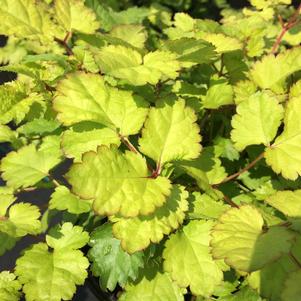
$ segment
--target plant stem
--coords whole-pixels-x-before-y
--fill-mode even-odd
[[[301,264],[298,259],[294,256],[292,252],[289,252],[289,254],[294,263],[300,268],[301,268]]]
[[[299,23],[298,18],[299,15],[301,10],[301,2],[295,12],[288,21],[287,23],[284,23],[280,15],[280,17],[279,17],[282,27],[282,29],[275,42],[272,48],[271,53],[274,54],[276,53],[285,34],[292,28]]]
[[[223,197],[226,203],[228,203],[231,207],[238,208],[239,208],[239,206],[231,200],[228,196],[224,195],[223,196]]]
[[[67,33],[64,39],[62,40],[58,38],[54,37],[54,40],[65,48],[66,51],[69,56],[74,55],[73,51],[72,50],[69,46],[67,42],[71,34],[72,33],[68,32]]]
[[[135,146],[129,141],[127,137],[123,136],[120,133],[119,136],[122,142],[126,145],[129,150],[137,154],[139,153]]]
[[[223,183],[225,183],[234,179],[250,169],[251,168],[259,161],[264,157],[264,152],[263,152],[244,168],[237,172],[229,176],[219,183],[212,186],[218,186]]]

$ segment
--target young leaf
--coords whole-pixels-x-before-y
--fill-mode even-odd
[[[2,159],[0,169],[3,179],[7,182],[8,186],[10,186],[16,189],[22,187],[24,188],[35,184],[41,180],[48,175],[50,170],[60,162],[60,156],[57,151],[53,152],[41,149],[42,145],[38,150],[34,144],[30,144],[21,148],[16,152],[10,152],[7,156]]]
[[[138,276],[138,271],[140,267],[143,267],[143,252],[137,252],[131,255],[130,255],[121,248],[119,240],[113,237],[112,230],[112,226],[108,223],[97,228],[92,232],[90,242],[89,244],[91,247],[88,254],[91,261],[93,262],[92,267],[92,271],[94,275],[99,277],[100,284],[103,289],[108,289],[112,292],[118,283],[122,288],[130,280],[135,280]]]
[[[0,143],[5,142],[12,142],[17,136],[15,132],[11,130],[8,126],[2,125],[0,125]]]
[[[68,77],[60,82],[57,88],[57,95],[54,100],[53,106],[58,113],[58,119],[65,125],[71,125],[83,121],[93,121],[103,125],[126,136],[128,135],[137,134],[142,126],[147,114],[147,103],[141,97],[135,96],[130,92],[120,90],[107,86],[101,76],[94,74],[86,74],[81,72],[77,72],[69,75]]]
[[[221,216],[218,223],[214,228],[212,234],[213,238],[211,242],[213,258],[224,259],[226,263],[236,269],[248,272],[257,270],[263,267],[270,262],[277,260],[281,255],[289,252],[294,237],[291,232],[283,227],[274,226],[265,231],[263,228],[264,222],[262,216],[256,208],[248,205],[244,205],[238,209],[233,207]]]
[[[82,285],[87,275],[87,270],[89,263],[81,251],[77,250],[88,242],[89,237],[87,232],[82,232],[81,227],[75,227],[72,230],[72,225],[68,224],[67,226],[63,225],[61,233],[63,238],[58,238],[47,236],[47,240],[54,249],[50,252],[47,244],[43,243],[36,244],[26,251],[23,256],[17,260],[15,273],[18,277],[19,281],[23,284],[23,292],[25,293],[26,299],[34,301],[45,300],[54,301],[67,300],[71,299],[76,290],[76,285]]]
[[[168,274],[157,273],[153,278],[149,279],[145,276],[138,284],[130,284],[126,286],[126,289],[119,299],[119,301],[133,301],[137,300],[137,296],[144,301],[184,301],[183,290],[178,287],[170,278]]]
[[[279,126],[283,117],[283,109],[276,99],[265,93],[257,93],[252,95],[249,99],[244,101],[237,106],[237,114],[232,119],[232,125],[233,129],[231,133],[231,138],[234,142],[236,148],[240,151],[244,150],[249,145],[258,144],[262,144],[269,146],[271,141],[275,138]]]
[[[49,209],[66,210],[71,213],[74,214],[79,214],[91,211],[92,203],[91,201],[87,200],[80,199],[79,197],[71,193],[67,187],[63,186],[60,186],[55,189],[55,191],[51,196],[51,198],[49,204]]]
[[[133,218],[127,218],[112,217],[110,221],[114,222],[113,229],[113,233],[115,237],[121,240],[121,245],[129,254],[147,248],[151,242],[158,243],[163,239],[164,234],[169,234],[173,229],[177,229],[182,223],[185,217],[185,213],[188,209],[188,201],[187,203],[188,194],[184,189],[184,187],[178,185],[174,185],[169,196],[166,201],[167,202],[151,214],[146,216],[140,216]]]
[[[99,24],[93,11],[84,5],[84,0],[55,0],[55,11],[57,19],[67,32],[72,32],[73,30],[82,32],[87,33],[93,33],[99,28]]]
[[[29,203],[18,203],[13,205],[8,209],[10,202],[5,204],[5,203],[1,203],[0,226],[0,232],[7,234],[11,237],[16,238],[22,237],[28,234],[36,235],[41,232],[41,222],[39,221],[40,213],[38,207]]]
[[[164,102],[155,108],[151,108],[149,115],[142,132],[142,136],[139,140],[140,150],[146,155],[154,160],[161,165],[170,161],[184,159],[188,160],[197,158],[201,150],[201,138],[198,125],[195,123],[197,118],[194,112],[191,108],[185,107],[185,103],[182,99],[174,102]]]
[[[300,116],[301,96],[295,97],[289,100],[285,113],[284,122],[284,130],[280,136],[278,136],[274,143],[270,147],[266,149],[265,156],[267,164],[271,166],[273,170],[277,173],[281,173],[283,177],[292,180],[296,180],[299,174],[301,176],[301,163],[300,159],[301,149],[301,120]]]
[[[156,207],[162,206],[165,202],[167,197],[170,193],[171,185],[169,179],[162,177],[150,178],[145,158],[138,154],[128,151],[124,154],[114,147],[108,148],[103,146],[98,148],[97,153],[91,152],[87,153],[83,156],[82,163],[78,163],[72,166],[67,175],[69,181],[72,186],[72,191],[76,194],[85,199],[94,199],[93,208],[98,214],[105,215],[121,214],[122,216],[131,217],[141,214],[148,214],[154,211]]]
[[[190,289],[193,294],[208,297],[213,293],[216,288],[221,282],[223,278],[223,274],[217,263],[213,259],[210,251],[209,243],[211,238],[210,232],[214,222],[208,221],[192,221],[187,225],[185,226],[175,234],[171,235],[168,241],[166,242],[163,254],[164,262],[164,270],[170,273],[172,278],[177,282],[180,287],[185,287],[190,286]]]
[[[64,223],[61,227],[55,228],[51,231],[51,235],[46,235],[46,239],[47,245],[57,251],[61,251],[62,252],[67,249],[73,250],[81,248],[86,245],[89,240],[89,236],[88,232],[84,231],[82,227],[78,226],[74,226],[69,221],[68,223]]]
[[[19,300],[21,296],[21,291],[20,293],[21,286],[20,282],[16,279],[16,276],[8,271],[2,271],[0,274],[0,300],[3,301],[17,301]]]

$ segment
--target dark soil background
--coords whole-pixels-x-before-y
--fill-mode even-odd
[[[79,287],[76,294],[73,299],[73,301],[104,301],[109,300],[111,301],[116,300],[113,295],[105,294],[99,290],[97,280],[90,275],[84,286]],[[19,256],[20,252],[30,245],[37,242],[36,238],[28,236],[20,240],[16,245],[14,249],[8,252],[3,256],[0,257],[0,271],[5,270],[13,270],[16,260]],[[43,190],[27,193],[20,194],[17,201],[30,202],[43,208],[43,204],[47,203],[50,195],[53,191],[43,189]],[[0,85],[6,82],[14,80],[16,77],[14,73],[6,72],[0,72]],[[234,7],[239,8],[249,5],[248,1],[230,0],[229,3]],[[215,4],[210,4],[211,14],[214,18],[219,19],[219,13],[214,5]],[[10,150],[2,145],[0,148],[0,159]],[[193,3],[192,11],[196,11],[199,6],[201,1],[195,0]],[[0,35],[0,47],[4,46],[6,42],[6,37]],[[140,0],[134,1],[138,6],[143,5],[146,1]],[[293,1],[295,5],[299,5],[300,1]],[[0,178],[0,185],[3,184]]]

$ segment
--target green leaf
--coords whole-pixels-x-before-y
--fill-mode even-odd
[[[301,290],[299,283],[300,283],[301,279],[301,271],[296,271],[288,276],[288,279],[286,280],[284,289],[282,295],[282,300],[285,301],[296,300],[300,300]]]
[[[273,195],[266,199],[267,203],[283,213],[284,214],[289,217],[301,217],[301,190],[297,190],[295,191],[279,191],[277,192]]]
[[[74,214],[79,214],[91,211],[92,203],[92,201],[80,199],[79,197],[71,193],[67,187],[63,186],[60,186],[55,189],[55,191],[51,196],[51,198],[49,204],[49,209],[66,210],[71,213]]]
[[[28,187],[35,184],[41,180],[45,177],[49,175],[49,171],[58,164],[61,160],[60,156],[60,152],[57,150],[44,148],[46,145],[41,145],[38,150],[34,144],[30,144],[21,148],[16,153],[15,151],[11,152],[5,157],[2,159],[0,169],[3,179],[7,182],[8,186],[15,188]]]
[[[151,214],[146,216],[140,216],[133,218],[128,218],[112,217],[110,221],[114,222],[113,229],[113,233],[115,237],[121,240],[121,245],[127,252],[132,253],[147,248],[151,242],[158,243],[162,240],[165,234],[169,234],[173,229],[177,229],[182,223],[185,217],[185,213],[188,209],[188,201],[187,203],[188,194],[184,189],[184,187],[178,185],[174,185],[169,196],[166,201],[166,203]]]
[[[198,192],[194,192],[190,195],[189,200],[189,213],[188,211],[189,218],[194,219],[215,219],[219,218],[221,214],[225,212],[228,208],[229,210],[229,205],[224,204],[222,201],[217,201],[207,194],[202,194]]]
[[[60,82],[57,88],[57,95],[54,100],[54,108],[58,113],[57,118],[65,125],[71,125],[83,121],[93,121],[103,125],[126,136],[128,135],[137,134],[142,126],[147,114],[147,103],[141,97],[135,96],[130,92],[120,90],[107,86],[101,76],[94,74],[87,74],[80,72],[68,75],[68,77]]]
[[[121,25],[113,27],[109,35],[120,39],[123,40],[133,46],[139,48],[143,48],[147,38],[147,33],[144,27],[140,25],[134,25],[128,24],[130,25]]]
[[[175,53],[177,56],[177,60],[185,67],[189,67],[192,65],[196,64],[211,63],[216,57],[215,48],[211,44],[201,40],[197,40],[192,38],[182,38],[180,39],[167,41],[164,45],[164,49],[166,49],[171,52]]]
[[[215,288],[220,284],[223,278],[223,274],[217,263],[213,259],[211,254],[209,244],[211,239],[210,232],[214,222],[208,221],[192,221],[175,234],[171,235],[168,241],[166,242],[163,254],[164,262],[164,270],[170,273],[172,278],[177,282],[180,287],[185,287],[190,286],[191,292],[195,295],[200,295],[208,297],[213,293]]]
[[[167,51],[158,51],[150,52],[143,57],[139,52],[133,49],[122,46],[111,45],[101,48],[97,53],[95,58],[101,70],[106,74],[117,78],[126,80],[132,85],[138,86],[147,84],[148,83],[155,85],[160,81],[158,80],[174,79],[178,76],[178,72],[180,68],[180,64],[176,59],[176,55]]]
[[[137,280],[139,268],[144,265],[142,252],[137,252],[131,255],[126,252],[121,248],[119,240],[113,237],[111,225],[108,223],[97,228],[92,232],[90,242],[89,244],[91,247],[88,254],[90,259],[93,263],[92,268],[93,275],[100,277],[99,279],[101,287],[113,291],[118,283],[122,288],[130,280]]]
[[[99,28],[99,24],[96,20],[96,16],[92,10],[85,6],[83,0],[71,1],[73,0],[55,0],[55,10],[57,19],[67,32],[72,32],[73,30],[82,32],[87,33],[93,33]]]
[[[247,287],[245,287],[241,289],[241,290],[234,294],[230,296],[219,298],[220,301],[262,301],[261,297],[253,290]]]
[[[126,289],[119,299],[121,301],[133,301],[137,300],[137,296],[139,296],[139,299],[145,301],[184,301],[183,290],[178,287],[170,278],[167,273],[161,274],[163,273],[157,273],[154,278],[150,279],[144,277],[139,283],[126,286]]]
[[[86,245],[89,240],[89,236],[88,232],[84,231],[82,227],[78,226],[73,226],[71,222],[67,222],[60,227],[53,230],[50,235],[46,235],[46,239],[47,245],[57,251],[61,251],[62,252],[68,249],[71,250],[79,249]]]
[[[225,35],[220,33],[207,33],[203,32],[198,36],[202,39],[214,45],[215,49],[217,53],[224,53],[242,49],[242,45],[240,41],[234,38]]]
[[[16,276],[8,271],[2,271],[0,274],[0,300],[3,301],[17,301],[20,299],[21,295],[20,291],[21,287],[21,286],[20,282],[16,279]]]
[[[59,128],[60,124],[58,121],[54,120],[48,120],[41,118],[39,119],[35,119],[31,121],[26,123],[18,128],[16,132],[23,134],[27,136],[36,135],[42,135],[54,132],[55,130]]]
[[[13,84],[5,84],[0,87],[0,124],[6,124],[13,121],[17,124],[24,120],[25,116],[29,112],[30,108],[34,103],[38,103],[42,102],[43,98],[42,96],[36,93],[31,93],[28,95],[26,91],[26,87],[17,82]]]
[[[226,263],[236,269],[248,272],[257,270],[263,267],[270,262],[277,260],[281,255],[289,252],[293,237],[292,233],[282,227],[273,226],[266,230],[263,228],[264,224],[263,218],[257,209],[249,205],[245,205],[238,208],[233,208],[229,210],[220,217],[219,221],[213,230],[212,234],[213,238],[211,242],[213,258],[224,259]]]
[[[233,104],[233,89],[231,85],[229,85],[225,79],[219,79],[211,81],[211,85],[207,91],[206,95],[202,98],[202,104],[204,108],[209,109],[216,109],[220,107],[221,106],[226,105]]]
[[[1,256],[7,251],[12,249],[15,245],[18,240],[17,238],[12,237],[5,233],[1,232],[0,233],[0,256]]]
[[[296,180],[299,174],[301,176],[301,163],[300,159],[301,149],[301,128],[300,115],[301,97],[295,97],[290,99],[287,105],[285,113],[284,122],[284,130],[281,135],[277,137],[274,143],[270,147],[266,149],[265,154],[266,161],[276,173],[281,173],[284,178],[292,180]]]
[[[138,154],[127,151],[123,154],[114,147],[108,148],[103,146],[98,148],[98,153],[90,152],[83,155],[82,163],[74,164],[67,175],[68,180],[72,186],[72,191],[76,194],[85,199],[94,199],[93,208],[98,214],[105,215],[121,214],[122,216],[131,217],[141,214],[148,214],[154,211],[156,207],[162,206],[165,202],[167,197],[170,193],[171,185],[168,179],[160,176],[155,179],[150,178],[145,158]]]
[[[234,87],[235,100],[234,98],[236,104],[239,104],[244,101],[249,100],[250,96],[254,94],[257,90],[256,86],[253,82],[248,80],[244,80],[244,81],[238,81]]]
[[[7,126],[3,125],[0,125],[0,143],[5,142],[11,142],[15,140],[17,136],[16,133]]]
[[[0,216],[0,231],[10,236],[10,237],[17,238],[25,236],[28,234],[35,235],[39,234],[41,231],[41,223],[39,220],[40,212],[38,207],[29,203],[19,203],[12,205],[8,210],[8,208],[12,203],[10,199],[10,202],[1,202],[0,208],[2,212]]]
[[[142,136],[139,140],[140,150],[146,155],[154,160],[159,164],[163,164],[170,161],[184,159],[188,160],[197,158],[201,150],[201,137],[199,133],[199,128],[196,122],[197,118],[193,110],[189,107],[185,107],[185,103],[183,100],[179,100],[172,103],[166,102],[161,104],[154,108],[151,108],[149,115],[142,132]]]
[[[74,162],[80,162],[83,154],[90,151],[96,151],[98,146],[103,145],[109,146],[116,143],[117,147],[120,143],[120,139],[117,133],[111,129],[102,126],[96,123],[88,122],[83,122],[72,126],[72,128],[64,132],[61,145],[66,157],[70,158],[74,158]]]
[[[47,236],[47,241],[49,241],[54,249],[51,253],[47,244],[43,243],[36,244],[23,253],[25,254],[17,260],[16,265],[15,273],[18,277],[19,281],[23,284],[23,290],[27,300],[37,301],[40,300],[51,301],[70,300],[76,290],[76,285],[82,285],[87,275],[87,269],[89,265],[87,258],[85,258],[82,252],[76,249],[81,247],[87,243],[89,237],[87,232],[82,232],[81,227],[75,227],[72,230],[72,225],[68,223],[67,226],[63,225],[61,233],[63,237],[58,239]]]
[[[249,285],[258,291],[262,297],[267,298],[267,300],[276,301],[282,301],[283,299],[281,296],[284,290],[286,280],[295,272],[299,270],[300,268],[296,261],[300,261],[301,257],[300,256],[300,241],[301,243],[300,236],[296,238],[296,242],[292,248],[290,255],[284,255],[278,260],[267,265],[260,270],[252,273],[248,278]],[[292,256],[296,257],[294,260]]]
[[[42,3],[37,4],[30,0],[0,0],[0,17],[2,21],[0,27],[0,33],[7,35],[15,35],[21,37],[30,37],[38,35],[44,35],[49,37],[53,34],[54,26],[50,19],[50,16],[47,12],[44,5],[40,4]]]
[[[271,141],[275,138],[279,126],[283,117],[283,109],[276,98],[274,98],[265,93],[257,93],[252,95],[249,99],[244,101],[237,106],[237,112],[232,119],[231,123],[233,128],[231,134],[231,138],[234,142],[236,148],[240,151],[244,150],[246,146],[263,143],[265,146],[269,146]]]
[[[282,93],[284,90],[285,81],[288,76],[292,74],[301,69],[301,63],[300,56],[301,50],[299,47],[286,51],[276,56],[276,57],[272,54],[266,56],[260,61],[255,63],[251,71],[251,78],[260,88],[265,89],[270,89],[277,93]]]

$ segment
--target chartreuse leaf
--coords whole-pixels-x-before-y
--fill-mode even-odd
[[[231,296],[226,296],[218,299],[221,301],[262,301],[261,297],[259,296],[257,292],[248,287],[243,287],[245,288],[241,288],[240,291],[239,291],[234,294],[229,295]]]
[[[0,33],[7,35],[15,35],[21,37],[40,35],[41,36],[51,36],[53,33],[53,29],[54,25],[50,19],[50,14],[48,14],[46,10],[44,5],[40,3],[38,4],[30,0],[0,0],[0,14],[1,20]]]
[[[301,49],[298,47],[290,50],[283,52],[275,57],[273,54],[266,56],[260,61],[255,63],[251,71],[251,77],[258,86],[263,89],[270,89],[277,93],[277,92],[281,93],[284,91],[284,87],[285,81],[288,76],[301,69],[301,58],[300,60]]]
[[[281,255],[289,252],[294,236],[287,228],[274,226],[266,230],[263,228],[264,224],[263,218],[257,209],[249,205],[245,205],[238,208],[232,208],[223,214],[214,228],[212,234],[213,238],[211,242],[213,257],[217,259],[224,259],[227,264],[236,269],[248,272],[257,270],[263,267],[270,262],[277,260]]]
[[[0,125],[0,143],[5,142],[9,142],[13,141],[16,137],[17,136],[16,133],[7,126],[3,125]]]
[[[84,5],[84,0],[55,0],[55,9],[56,17],[59,22],[64,28],[67,32],[71,32],[74,30],[86,33],[93,33],[99,28],[99,24],[96,20],[96,16],[92,10]]]
[[[216,262],[212,259],[211,251],[209,245],[211,239],[210,232],[213,225],[213,221],[192,221],[187,225],[185,226],[175,234],[172,234],[167,242],[166,242],[163,254],[164,262],[164,270],[170,273],[172,278],[177,282],[180,287],[185,287],[190,286],[191,292],[195,295],[201,295],[207,297],[211,296],[214,290],[221,282],[223,278],[223,273]]]
[[[198,40],[191,38],[182,38],[180,39],[172,40],[168,41],[164,44],[164,48],[177,55],[177,60],[185,67],[189,67],[195,64],[199,64],[208,63],[212,62],[216,57],[215,48],[209,43],[202,40]]]
[[[184,301],[183,290],[176,285],[171,279],[169,275],[165,273],[157,273],[153,278],[149,279],[145,276],[138,284],[129,284],[127,285],[124,293],[120,296],[119,301],[133,301],[137,300],[138,295],[140,300],[149,301]]]
[[[286,108],[284,120],[284,130],[281,135],[277,137],[275,141],[270,147],[266,149],[265,154],[266,161],[276,173],[281,173],[283,177],[288,179],[293,180],[297,179],[298,175],[301,175],[301,162],[300,158],[301,152],[301,113],[300,109],[301,103],[301,96],[291,98],[288,103]]]
[[[70,158],[74,158],[74,162],[80,162],[83,153],[90,151],[96,151],[99,145],[104,145],[108,146],[112,144],[120,145],[120,139],[116,131],[93,122],[82,122],[73,126],[69,130],[65,131],[62,137],[62,141],[61,145],[66,157]]]
[[[126,80],[131,84],[137,86],[144,85],[148,83],[155,85],[161,80],[170,79],[174,79],[178,76],[178,72],[180,68],[180,64],[176,59],[176,55],[168,51],[162,51],[158,50],[148,53],[144,57],[137,51],[133,49],[118,45],[119,46],[111,45],[101,48],[95,55],[96,61],[102,72],[117,78]]]
[[[226,105],[233,104],[233,90],[232,86],[228,84],[226,80],[221,78],[222,79],[213,80],[206,94],[202,99],[202,104],[204,108],[209,109],[216,109],[220,107],[221,106]]]
[[[0,274],[0,300],[3,301],[17,301],[19,300],[21,296],[21,291],[20,293],[21,286],[20,282],[16,279],[16,276],[12,273],[8,271],[2,271]]]
[[[35,119],[31,121],[26,123],[18,128],[16,132],[23,134],[27,136],[48,134],[53,132],[57,129],[59,128],[60,124],[57,120],[49,120],[41,118],[39,119]]]
[[[113,229],[113,233],[115,237],[121,240],[121,245],[123,249],[130,253],[145,249],[151,242],[158,243],[163,239],[164,234],[169,234],[173,229],[177,229],[182,223],[185,217],[185,213],[188,209],[188,201],[187,203],[188,193],[184,189],[184,187],[178,185],[174,185],[169,196],[166,201],[167,202],[151,214],[146,216],[140,216],[133,218],[128,218],[112,217],[110,221],[114,222]]]
[[[189,197],[189,210],[188,214],[190,219],[216,219],[229,208],[229,205],[224,204],[222,201],[220,201],[213,199],[210,195],[206,194],[202,194],[198,192],[193,192]]]
[[[79,197],[71,193],[67,187],[63,186],[58,186],[55,190],[51,197],[49,204],[49,209],[66,210],[71,213],[74,214],[79,214],[83,213],[88,212],[91,210],[92,205],[92,201],[80,199]]]
[[[81,227],[77,226],[73,227],[71,223],[64,223],[60,231],[61,238],[53,237],[47,235],[46,238],[47,243],[40,243],[34,245],[24,253],[24,255],[17,260],[16,265],[15,273],[18,277],[18,279],[23,285],[23,290],[27,300],[37,301],[41,300],[50,301],[70,300],[76,290],[76,285],[82,285],[87,275],[87,270],[89,263],[87,259],[79,249],[85,245],[89,240],[89,236],[87,232],[83,232]],[[50,246],[53,250],[49,251]]]
[[[0,124],[6,124],[13,121],[18,124],[24,119],[26,115],[29,111],[31,106],[36,102],[40,103],[43,100],[42,96],[36,93],[30,93],[28,96],[27,89],[23,84],[16,82],[17,83],[1,85],[0,90]]]
[[[233,129],[231,133],[231,138],[234,143],[236,148],[241,151],[249,145],[258,144],[262,144],[269,146],[271,141],[275,138],[279,126],[283,117],[283,107],[279,104],[277,99],[265,93],[257,93],[252,95],[249,99],[244,101],[237,106],[237,113],[233,117],[231,122]]]
[[[289,217],[301,217],[301,190],[298,190],[294,191],[279,191],[274,194],[266,199],[267,203],[283,213],[284,214]]]
[[[8,202],[0,202],[1,209],[0,222],[0,229],[1,233],[5,233],[11,237],[16,238],[22,237],[28,234],[36,235],[41,232],[41,222],[39,221],[40,213],[38,207],[29,203],[18,203],[11,206],[12,200],[11,198]],[[8,209],[9,206],[11,207]]]
[[[101,76],[94,74],[87,74],[80,72],[71,74],[65,79],[60,82],[57,88],[57,94],[54,100],[54,108],[58,113],[58,119],[65,125],[71,125],[83,121],[93,121],[103,125],[115,131],[117,131],[122,135],[128,135],[137,134],[142,126],[147,114],[147,103],[141,97],[135,96],[130,92],[120,90],[107,86]]]
[[[3,179],[7,182],[8,186],[10,186],[17,189],[22,187],[24,188],[35,184],[41,180],[48,175],[50,170],[58,164],[61,160],[61,155],[57,145],[53,145],[46,143],[49,139],[38,148],[33,144],[28,145],[21,148],[17,151],[10,152],[7,156],[2,159],[0,169]]]
[[[147,120],[142,131],[142,137],[139,139],[140,151],[160,164],[175,160],[184,159],[188,160],[197,158],[201,150],[201,137],[199,133],[200,129],[196,123],[197,118],[195,112],[189,107],[185,107],[185,100],[179,100],[174,102],[165,102],[161,103],[156,107],[151,109]]]
[[[215,47],[215,51],[218,53],[224,53],[242,49],[242,45],[240,41],[234,38],[225,35],[221,33],[209,33],[201,32],[199,35],[200,38],[210,43]]]
[[[85,199],[94,199],[93,208],[98,214],[105,215],[121,214],[122,216],[131,217],[141,214],[148,214],[154,211],[156,207],[162,206],[165,202],[167,197],[170,193],[171,185],[168,179],[160,176],[155,179],[150,178],[145,158],[138,154],[127,151],[123,154],[115,147],[108,148],[104,146],[98,148],[97,153],[90,152],[83,155],[82,163],[74,164],[71,168],[67,175],[68,180],[72,186],[72,191],[76,194]]]
[[[65,223],[59,228],[54,228],[51,233],[51,235],[47,235],[46,238],[47,245],[52,248],[56,250],[63,250],[68,249],[73,250],[81,248],[89,241],[89,236],[88,232],[84,231],[82,227],[78,226],[74,226],[70,223]]]
[[[92,267],[92,271],[94,275],[99,277],[100,284],[103,289],[108,289],[112,292],[118,283],[122,288],[130,280],[136,280],[138,276],[139,267],[143,267],[143,252],[137,252],[131,255],[126,252],[121,248],[119,240],[113,237],[112,230],[112,225],[108,223],[97,228],[92,232],[90,242],[89,244],[91,248],[88,254],[91,261],[93,262]]]
[[[143,48],[147,38],[147,33],[144,27],[140,25],[127,24],[129,25],[121,25],[113,27],[109,35],[120,39],[123,40],[133,46],[139,48]]]

